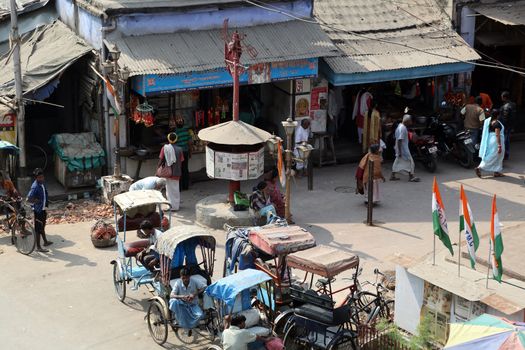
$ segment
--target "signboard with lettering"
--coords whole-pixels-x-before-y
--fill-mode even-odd
[[[131,78],[132,89],[143,96],[156,93],[165,93],[217,87],[231,86],[233,82],[232,77],[225,68],[220,68],[211,71],[191,72],[183,74],[169,74],[165,75],[151,74]],[[318,58],[305,59],[288,61],[256,64],[248,68],[240,77],[240,84],[259,84],[274,81],[312,77],[318,76]]]

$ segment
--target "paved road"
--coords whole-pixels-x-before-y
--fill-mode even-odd
[[[54,244],[50,254],[34,254],[29,257],[19,255],[9,243],[9,237],[0,237],[0,247],[4,252],[0,257],[3,275],[0,281],[0,349],[158,349],[150,338],[144,318],[149,294],[146,289],[129,292],[125,304],[118,302],[113,291],[110,260],[116,256],[116,249],[94,249],[89,238],[90,223],[49,226],[48,233]],[[362,223],[366,216],[363,198],[354,194],[355,164],[316,169],[314,191],[306,192],[306,179],[297,180],[293,189],[293,211],[295,220],[312,231],[319,243],[336,247],[360,256],[365,269],[364,278],[370,278],[373,268],[391,269],[390,257],[397,252],[417,257],[429,253],[432,248],[432,231],[430,211],[432,175],[417,167],[422,183],[409,183],[405,180],[384,183],[384,202],[374,210],[374,218],[380,222],[376,227],[367,227]],[[459,190],[460,183],[464,184],[480,231],[488,232],[491,196],[495,191],[498,195],[498,207],[501,221],[507,226],[523,222],[524,183],[525,157],[514,152],[511,163],[506,166],[507,177],[499,179],[477,179],[472,170],[466,170],[453,163],[441,162],[437,174],[448,215],[450,232],[456,232]],[[193,210],[195,201],[205,196],[227,190],[226,182],[211,181],[194,185],[191,191],[183,193],[183,209],[175,216],[176,222],[191,222],[194,216]],[[218,247],[216,277],[222,272],[224,234],[217,231]],[[202,343],[189,346],[180,345],[176,337],[170,333],[168,349],[202,348]],[[525,144],[515,144],[512,150],[518,150]],[[244,185],[246,192],[250,186]]]

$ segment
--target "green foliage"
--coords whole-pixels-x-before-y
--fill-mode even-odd
[[[410,347],[413,349],[425,349],[425,350],[433,348],[432,341],[433,343],[433,337],[431,329],[432,321],[430,317],[427,314],[420,322],[417,328],[417,334],[410,339]]]

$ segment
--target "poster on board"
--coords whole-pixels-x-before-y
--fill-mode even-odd
[[[297,95],[299,96],[295,96],[295,118],[309,117],[310,115],[310,95]]]

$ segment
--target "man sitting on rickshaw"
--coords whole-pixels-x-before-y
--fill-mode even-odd
[[[0,170],[0,197],[8,201],[15,201],[13,206],[17,207],[16,200],[20,199],[20,196],[14,185],[12,181],[4,177],[4,173]],[[7,217],[11,214],[8,208],[4,206],[0,206],[0,213],[5,215],[7,219]]]
[[[189,330],[189,335],[191,335],[191,330],[197,326],[204,313],[198,304],[198,295],[203,292],[207,285],[196,279],[192,279],[188,268],[182,268],[180,272],[180,278],[175,282],[170,295],[170,309],[176,316],[179,327]]]
[[[271,223],[276,214],[276,210],[271,200],[268,186],[266,182],[262,181],[253,189],[254,191],[250,197],[250,208],[257,214],[261,217],[266,217],[267,223]]]
[[[154,228],[153,224],[148,220],[144,220],[141,224],[137,235],[141,238],[145,238],[149,239],[150,246],[137,254],[137,258],[149,271],[154,272],[156,267],[158,267],[160,263],[159,255],[156,249],[156,245],[157,239],[161,236],[163,232],[159,230]]]

